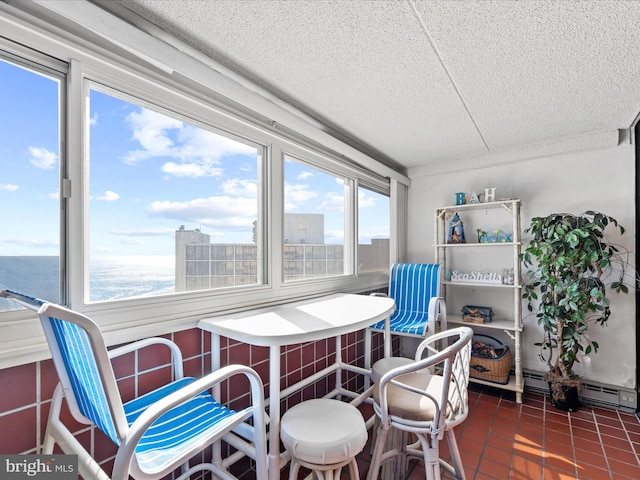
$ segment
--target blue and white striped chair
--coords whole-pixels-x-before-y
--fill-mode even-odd
[[[391,354],[391,335],[397,335],[424,338],[436,333],[439,323],[439,330],[446,330],[446,304],[440,295],[441,277],[441,266],[437,264],[411,264],[395,263],[391,269],[388,296],[394,299],[396,304],[396,309],[389,319],[389,332],[385,332],[385,320],[381,321],[367,329],[365,336],[365,365],[366,369],[371,369],[371,332],[383,332],[385,336],[385,346],[384,357],[388,358]]]
[[[253,457],[256,463],[257,479],[267,480],[266,425],[263,385],[257,373],[249,367],[234,365],[228,366],[199,379],[183,376],[181,352],[175,343],[161,338],[146,339],[108,351],[99,327],[86,316],[58,305],[3,289],[0,296],[12,299],[37,312],[40,318],[60,381],[54,393],[43,449],[45,454],[53,453],[55,443],[66,453],[79,455],[79,473],[86,479],[104,479],[125,480],[131,477],[144,480],[159,479],[181,468],[180,480],[197,472],[210,471],[217,478],[234,478],[226,469],[225,462],[204,463],[188,468],[189,460],[222,439]],[[175,381],[123,404],[111,363],[112,358],[152,345],[159,344],[169,347],[172,355]],[[75,420],[99,428],[118,448],[110,478],[62,422],[59,415],[64,397]],[[218,403],[209,392],[211,387],[237,375],[246,377],[250,385],[252,404],[243,410],[233,411]],[[251,418],[253,425],[245,423]]]

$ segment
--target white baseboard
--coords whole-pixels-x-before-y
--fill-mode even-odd
[[[636,391],[590,381],[583,382],[580,394],[581,400],[588,405],[608,407],[636,413],[638,409],[638,395]],[[548,386],[544,379],[544,374],[539,372],[529,371],[524,371],[523,374],[525,381],[525,391],[536,391],[542,393],[548,394]]]

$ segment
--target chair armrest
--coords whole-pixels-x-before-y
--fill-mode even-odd
[[[447,318],[447,312],[445,299],[442,297],[432,297],[429,302],[428,311],[428,319],[427,334],[433,334],[437,332],[436,328],[438,319],[440,319],[440,331],[444,331],[448,329]]]
[[[118,347],[108,351],[109,358],[112,360],[120,356],[133,352],[138,351],[146,347],[153,345],[164,345],[170,349],[175,378],[178,379],[183,377],[183,359],[181,351],[177,344],[167,339],[158,337],[151,337]]]
[[[468,355],[470,355],[470,345],[474,330],[468,327],[459,327],[441,332],[428,337],[419,344],[416,353],[416,359],[413,363],[397,367],[384,374],[378,383],[381,419],[384,423],[390,421],[388,408],[387,391],[388,386],[392,385],[429,398],[435,403],[436,412],[438,416],[443,414],[443,406],[449,404],[449,389],[453,388],[458,390],[462,387],[466,388],[466,382],[468,382],[468,373],[464,385],[450,384],[451,377],[454,372],[456,357],[462,349],[467,349],[467,353],[463,356],[468,371]],[[422,371],[432,373],[437,370],[442,370],[443,382],[442,398],[436,399],[430,394],[403,383],[395,378],[402,375]],[[422,356],[425,350],[428,350],[429,355],[423,359]]]
[[[191,383],[163,398],[147,408],[133,423],[122,441],[117,457],[131,458],[139,441],[146,431],[160,416],[189,399],[236,375],[244,374],[250,382],[251,401],[253,413],[254,429],[262,432],[266,430],[266,418],[263,383],[256,371],[249,367],[241,365],[229,365],[207,375]]]
[[[432,355],[409,364],[397,367],[385,373],[380,379],[378,385],[374,385],[374,388],[378,388],[379,410],[381,421],[384,425],[388,425],[391,419],[387,394],[387,390],[390,385],[427,398],[434,404],[435,412],[435,418],[439,418],[441,414],[441,404],[442,398],[437,398],[428,392],[404,383],[396,378],[406,374],[419,372],[431,375],[435,367],[441,364],[451,355],[450,352],[441,352],[433,351]],[[432,336],[420,343],[422,344],[430,343]]]

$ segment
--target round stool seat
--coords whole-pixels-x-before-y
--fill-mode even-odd
[[[401,357],[385,357],[375,362],[371,369],[371,381],[374,383],[378,383],[381,377],[386,373],[395,368],[408,365],[414,362],[415,360],[409,358]]]
[[[292,456],[304,462],[317,465],[326,465],[343,463],[352,459],[363,450],[368,438],[365,421],[357,408],[350,404],[335,399],[310,399],[297,404],[288,410],[281,419],[281,439],[286,449],[290,452]]]

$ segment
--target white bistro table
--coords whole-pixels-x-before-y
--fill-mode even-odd
[[[340,370],[344,369],[368,375],[369,371],[355,366],[344,364],[341,357],[341,335],[361,330],[383,319],[388,319],[395,309],[395,301],[389,298],[352,294],[334,294],[332,295],[224,316],[205,318],[199,321],[198,327],[212,333],[212,369],[220,368],[220,337],[222,336],[252,345],[269,347],[270,362],[269,367],[269,480],[280,479],[280,470],[289,458],[281,454],[279,445],[280,417],[280,399],[336,371],[336,389],[327,396],[352,393],[341,388]],[[336,338],[335,363],[281,391],[280,386],[280,359],[282,346],[315,341],[332,337]],[[385,355],[389,350],[388,320],[385,338]],[[353,404],[361,403],[366,397],[362,394],[354,396]]]

